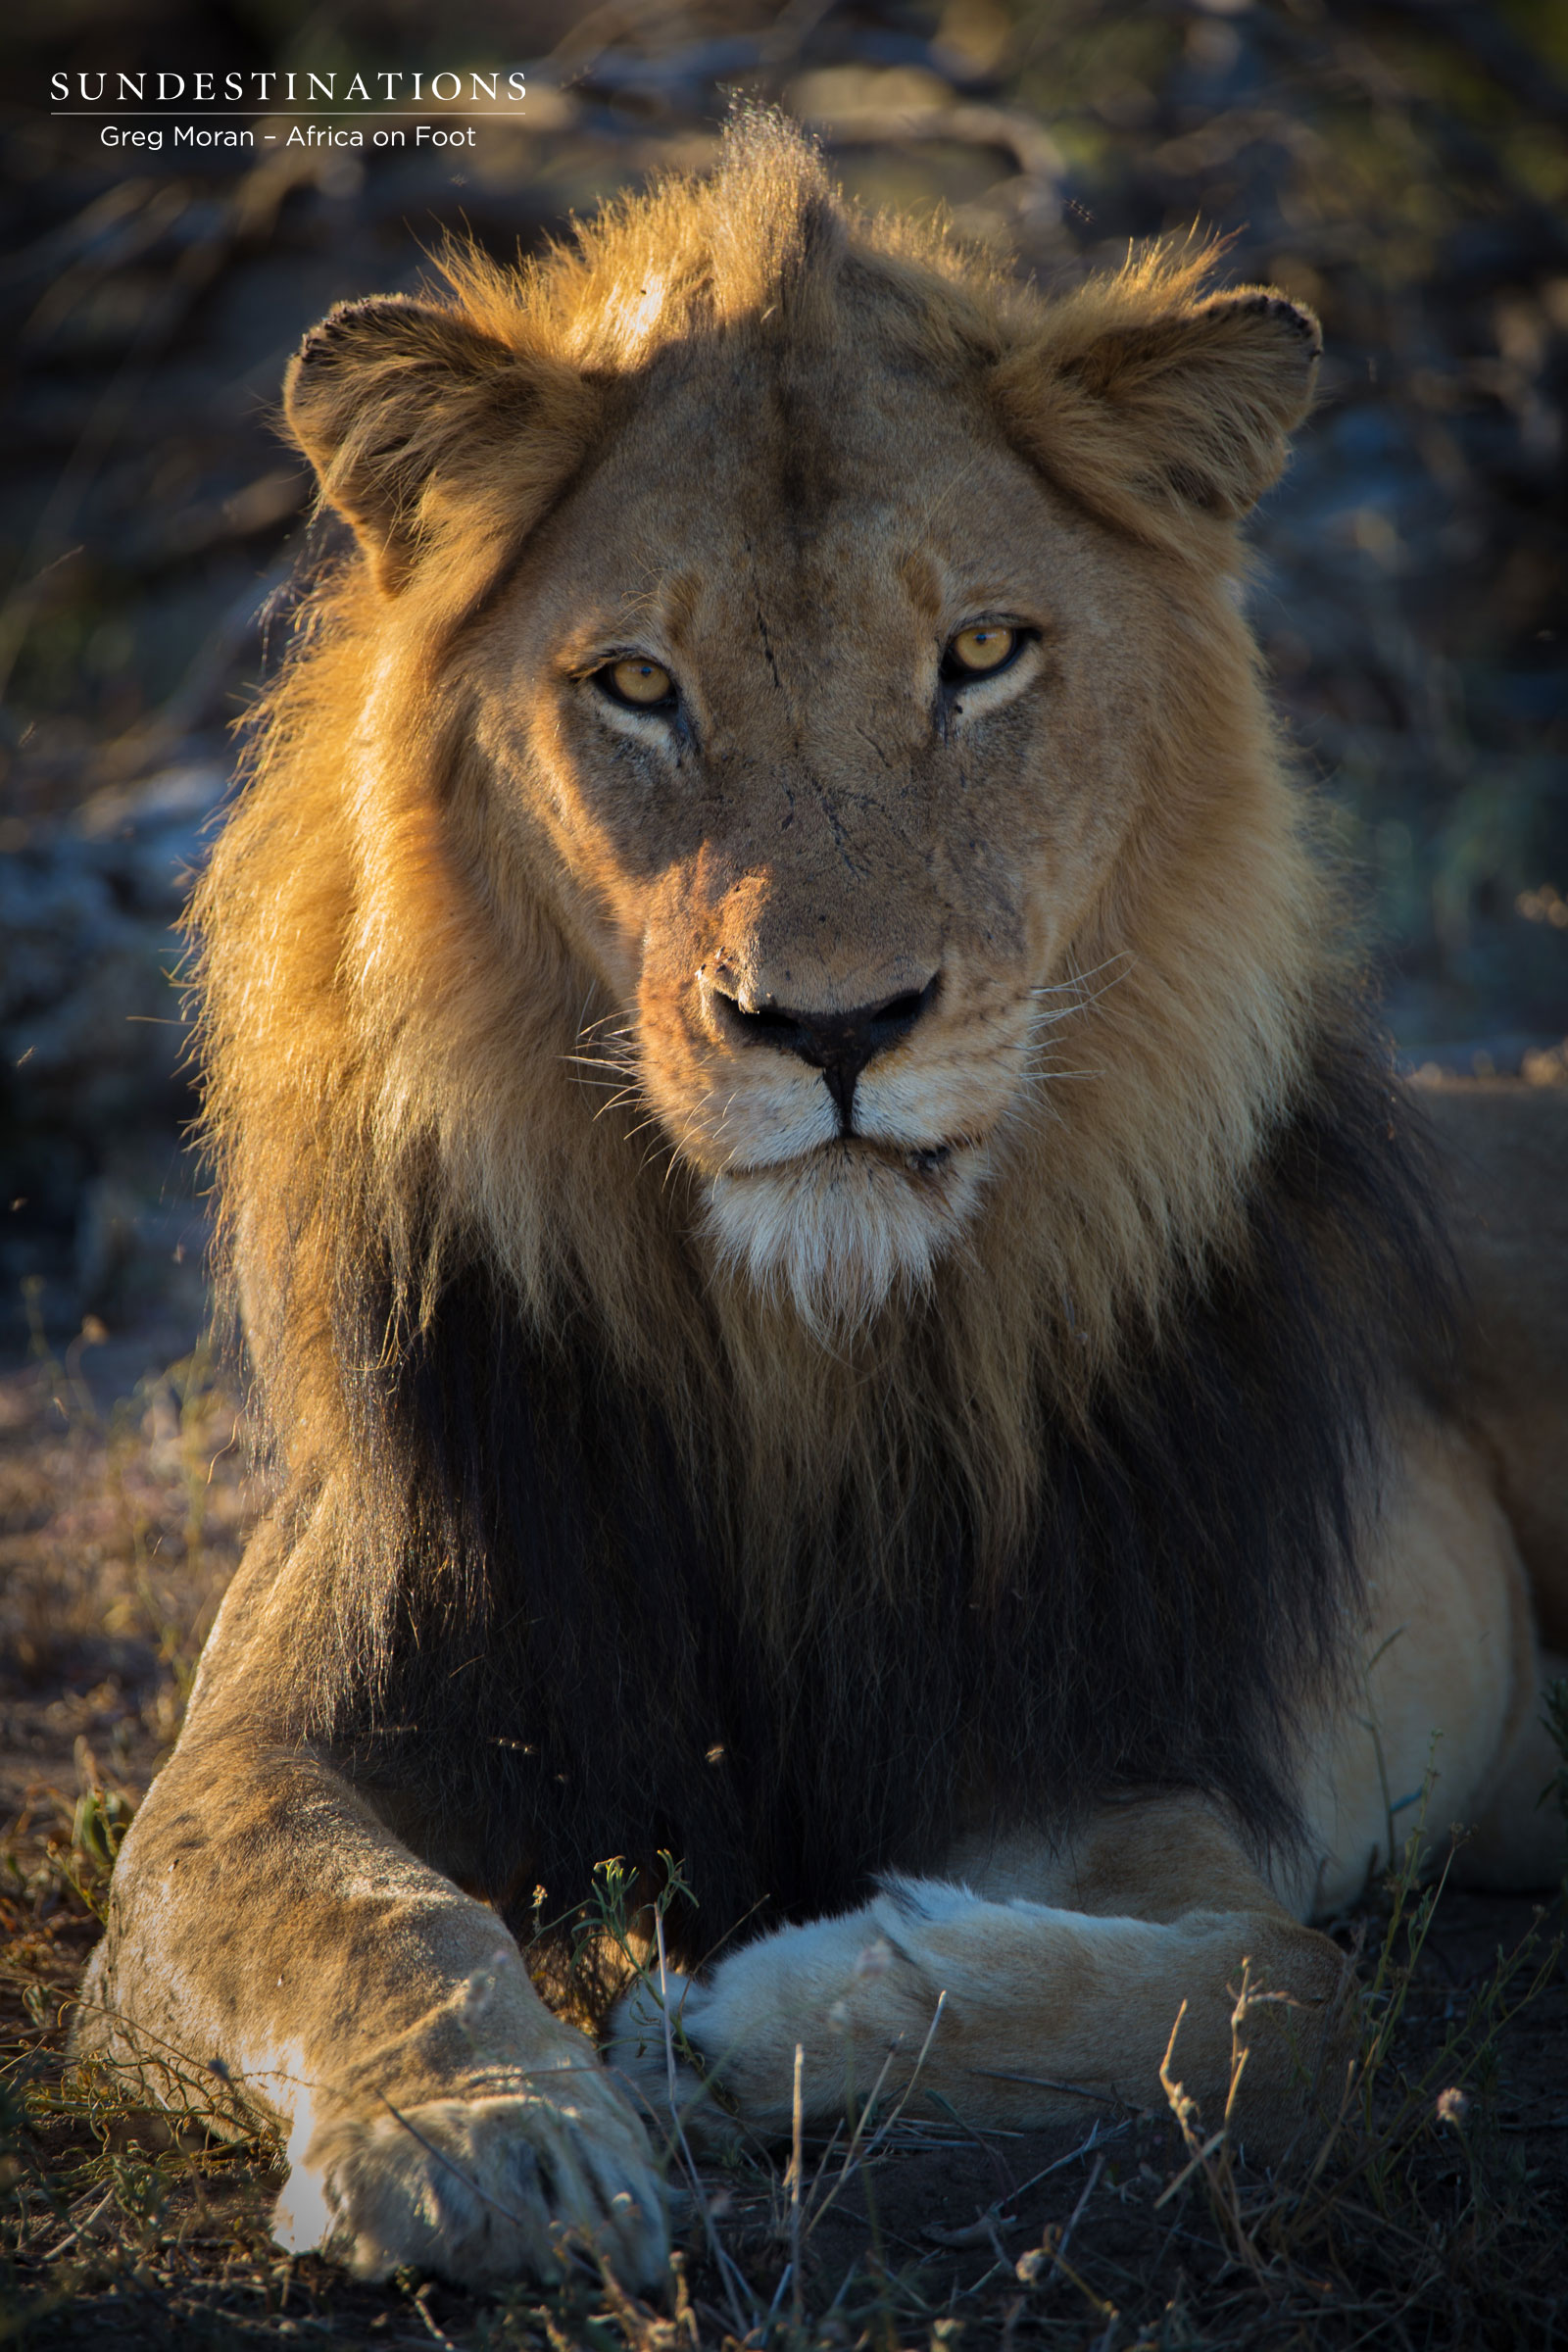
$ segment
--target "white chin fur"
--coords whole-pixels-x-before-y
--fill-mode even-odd
[[[726,1269],[745,1275],[759,1289],[789,1298],[804,1323],[826,1340],[868,1321],[897,1290],[915,1291],[926,1284],[938,1259],[957,1241],[975,1209],[984,1178],[984,1154],[973,1147],[958,1149],[937,1169],[917,1170],[852,1145],[832,1145],[784,1164],[716,1177],[710,1188],[707,1233]]]

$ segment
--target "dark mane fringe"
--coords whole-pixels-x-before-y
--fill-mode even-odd
[[[454,1272],[422,1328],[398,1327],[386,1282],[361,1292],[337,1337],[363,1455],[359,1543],[398,1553],[391,1665],[373,1686],[342,1672],[348,1712],[325,1729],[387,1792],[419,1789],[425,1848],[521,1923],[537,1882],[557,1908],[585,1894],[595,1862],[615,1853],[649,1866],[662,1846],[684,1861],[702,1908],[679,1937],[697,1955],[748,1915],[802,1917],[857,1900],[877,1869],[936,1856],[958,1824],[1027,1820],[1056,1834],[1093,1800],[1151,1787],[1198,1788],[1222,1801],[1260,1848],[1296,1832],[1287,1737],[1303,1695],[1338,1669],[1358,1593],[1351,1537],[1375,1471],[1375,1432],[1388,1400],[1444,1359],[1449,1337],[1449,1268],[1413,1113],[1368,1042],[1347,1029],[1322,1047],[1305,1096],[1256,1177],[1245,1258],[1185,1287],[1132,1379],[1094,1396],[1081,1423],[1041,1401],[1042,1501],[1033,1541],[998,1586],[979,1575],[955,1478],[936,1453],[890,1455],[901,1577],[858,1580],[850,1548],[800,1592],[832,1590],[831,1612],[802,1610],[789,1656],[760,1641],[743,1561],[725,1556],[719,1458],[681,1459],[652,1397],[627,1392],[584,1317],[548,1334],[527,1331],[495,1276],[476,1263]],[[940,1287],[910,1333],[918,1378],[935,1388],[944,1376]],[[844,1495],[831,1542],[853,1546],[864,1499]]]

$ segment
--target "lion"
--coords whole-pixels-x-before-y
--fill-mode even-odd
[[[656,2131],[678,2038],[677,2108],[770,2132],[823,2125],[876,2073],[984,2129],[1159,2103],[1163,2055],[1200,2102],[1224,2102],[1245,1968],[1239,2130],[1277,2148],[1346,2046],[1341,1950],[1316,1927],[1403,1845],[1438,1739],[1431,1823],[1469,1825],[1460,1866],[1487,1885],[1540,1884],[1563,1863],[1536,1700],[1544,1663],[1515,1521],[1561,1596],[1568,1514],[1544,1425],[1509,1451],[1508,1351],[1474,1410],[1439,1169],[1376,1035],[1341,896],[1268,708],[1241,599],[1243,517],[1282,468],[1321,350],[1310,314],[1269,289],[1212,290],[1199,251],[1162,248],[1047,298],[933,232],[857,216],[801,134],[765,115],[736,121],[715,172],[628,198],[528,268],[452,256],[445,296],[344,305],[308,335],[286,377],[286,421],[345,532],[255,719],[249,773],[196,894],[208,1125],[235,1285],[279,1480],[204,1652],[181,1737],[123,1841],[77,2045],[165,2088],[196,2066],[286,2139],[276,2233],[375,2277],[412,2263],[472,2285],[555,2270],[582,2240],[634,2286],[662,2278],[670,2229]],[[662,1916],[661,1968],[620,1999],[603,2055],[534,1988],[520,1941],[612,1855],[647,1904],[672,1859],[689,1888]]]

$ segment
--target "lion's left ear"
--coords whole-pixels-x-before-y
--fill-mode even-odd
[[[1309,408],[1323,339],[1314,316],[1272,290],[1254,288],[1156,309],[1131,276],[1090,285],[1049,313],[1039,335],[999,363],[993,383],[1010,438],[1051,479],[1104,518],[1138,536],[1190,551],[1202,518],[1230,521],[1244,514],[1284,469],[1288,435]]]

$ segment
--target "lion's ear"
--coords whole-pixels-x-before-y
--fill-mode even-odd
[[[586,392],[580,378],[563,364],[519,351],[481,331],[458,312],[395,296],[340,305],[308,333],[285,377],[283,406],[292,436],[317,470],[322,498],[352,524],[381,589],[393,593],[407,582],[421,552],[465,518],[480,526],[493,541],[503,520],[512,539],[532,525],[581,449]],[[505,452],[505,479],[497,482],[496,461]]]
[[[1130,275],[1087,288],[1053,312],[1039,337],[1002,362],[995,382],[1009,434],[1026,455],[1072,496],[1119,526],[1161,543],[1192,547],[1193,525],[1202,517],[1231,520],[1244,514],[1284,469],[1288,436],[1309,408],[1323,340],[1316,318],[1275,291],[1255,288],[1159,308]]]

